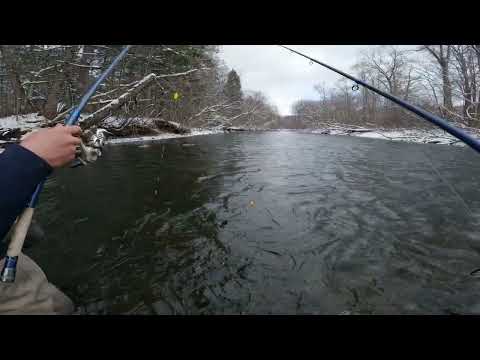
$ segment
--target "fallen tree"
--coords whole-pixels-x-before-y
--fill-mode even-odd
[[[171,74],[158,75],[151,73],[140,80],[126,85],[120,86],[129,88],[119,96],[114,99],[96,101],[96,104],[106,104],[97,110],[83,118],[79,119],[79,124],[82,128],[84,132],[83,137],[88,139],[94,132],[94,128],[101,125],[104,120],[110,117],[125,104],[130,101],[135,100],[142,90],[146,89],[154,84],[160,85],[158,80],[169,78],[173,78],[187,76],[195,72],[202,70],[208,70],[208,68],[202,68],[198,69],[193,69],[183,72]],[[151,135],[157,134],[161,131],[170,132],[181,134],[188,133],[190,130],[177,123],[160,119],[154,119],[152,129],[146,124],[141,123],[133,124],[134,121],[128,121],[123,126],[119,127],[103,124],[103,127],[110,131],[113,135],[120,136]],[[72,107],[56,116],[53,120],[42,125],[42,127],[50,127],[62,122],[74,108]],[[106,93],[95,95],[91,100],[95,100],[118,91],[119,87]]]
[[[165,75],[157,75],[153,73],[149,74],[124,93],[117,98],[111,101],[106,105],[102,107],[98,110],[81,120],[81,126],[83,129],[87,129],[98,124],[102,120],[113,114],[113,112],[119,108],[128,101],[132,99],[144,89],[152,84],[153,82],[163,78],[185,76],[200,70],[198,69],[193,69],[185,72]]]

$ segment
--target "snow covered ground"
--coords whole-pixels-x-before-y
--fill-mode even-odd
[[[194,129],[188,134],[179,134],[167,133],[159,135],[151,136],[132,137],[122,138],[116,138],[107,140],[106,144],[121,144],[142,142],[146,142],[155,141],[173,138],[179,138],[206,135],[216,134],[223,133],[223,131],[219,130]]]
[[[32,129],[38,126],[39,123],[46,119],[42,116],[32,113],[30,114],[22,115],[15,115],[7,117],[0,118],[0,129],[10,129],[19,128],[23,130],[28,129]]]
[[[313,130],[312,133],[331,135],[340,135],[361,137],[397,141],[401,141],[413,143],[420,143],[443,144],[464,146],[465,144],[446,132],[440,129],[433,129],[429,130],[423,129],[400,129],[396,130],[378,129],[347,129],[336,128],[332,129]]]
[[[352,134],[353,136],[383,139],[389,140],[410,142],[419,143],[451,144],[454,145],[464,145],[464,143],[441,129],[435,130],[413,130],[406,129],[402,130],[396,130],[388,131],[388,130],[357,133]]]
[[[124,138],[118,138],[108,139],[107,143],[113,144],[130,143],[155,141],[172,138],[185,137],[223,133],[223,131],[219,129],[192,129],[191,133],[187,134],[180,134],[166,133],[158,135]],[[2,118],[0,118],[0,129],[12,129],[19,128],[22,130],[33,130],[42,122],[46,120],[43,116],[32,113],[32,114],[13,116]],[[118,125],[122,121],[114,117],[110,117],[105,121],[110,125]],[[145,123],[152,119],[141,119]],[[0,144],[5,141],[0,140]]]

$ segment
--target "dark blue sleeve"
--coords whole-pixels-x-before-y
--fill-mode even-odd
[[[17,217],[27,205],[29,200],[37,185],[49,175],[52,171],[51,166],[41,158],[32,152],[21,146],[16,144],[12,144],[7,147],[4,152],[0,154],[0,258],[4,257],[6,244],[2,241]]]

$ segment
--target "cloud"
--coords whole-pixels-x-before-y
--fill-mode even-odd
[[[220,49],[219,55],[229,68],[235,69],[240,75],[243,89],[263,92],[268,98],[272,104],[276,105],[282,115],[290,114],[292,104],[299,99],[317,99],[318,96],[314,89],[315,84],[324,83],[328,86],[334,86],[341,76],[316,64],[310,65],[308,60],[275,45],[223,45]],[[367,49],[371,45],[285,45],[346,72],[350,71],[358,58],[361,50]]]

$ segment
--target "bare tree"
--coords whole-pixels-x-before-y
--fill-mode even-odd
[[[460,92],[460,95],[463,99],[463,109],[462,114],[466,120],[469,116],[469,110],[473,109],[476,113],[476,99],[477,95],[476,90],[476,70],[473,55],[472,47],[461,45],[456,46],[452,46],[452,50],[455,60],[453,64],[456,71],[456,84]]]
[[[439,70],[439,74],[442,80],[443,100],[443,105],[447,111],[453,111],[452,90],[451,86],[449,68],[451,59],[451,55],[452,45],[424,45],[420,47],[420,50],[425,51],[432,57],[437,64]]]

